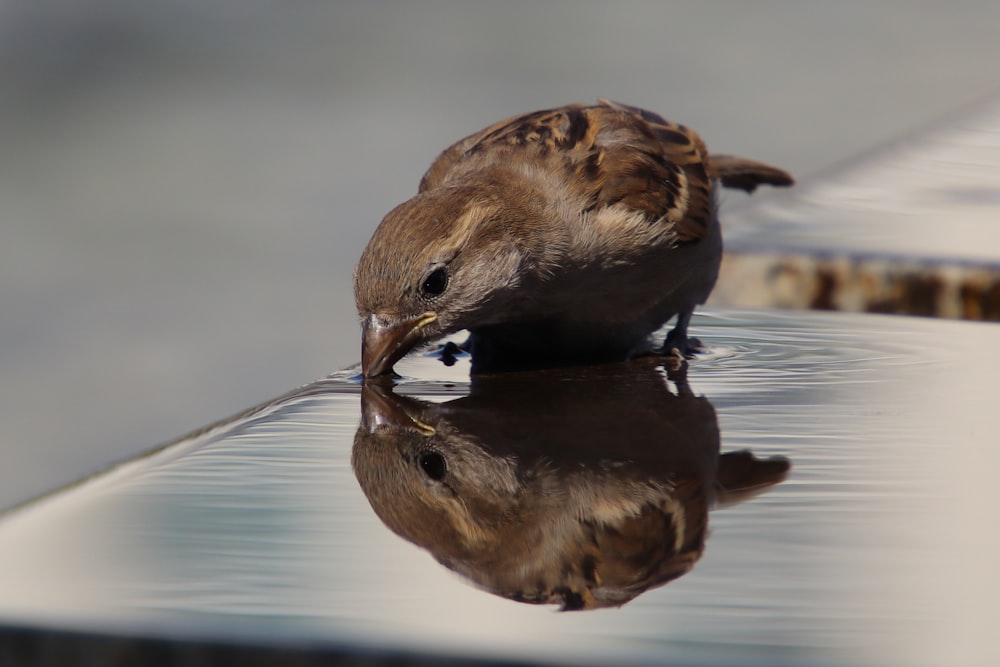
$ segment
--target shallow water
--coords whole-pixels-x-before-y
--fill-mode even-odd
[[[649,361],[600,368],[506,376],[469,383],[467,358],[448,368],[432,354],[406,359],[396,388],[361,389],[351,368],[11,512],[0,520],[0,621],[126,634],[388,648],[578,664],[700,664],[893,665],[988,664],[998,656],[992,641],[1000,543],[990,508],[992,472],[1000,461],[992,384],[1000,368],[999,329],[992,325],[863,315],[721,311],[697,317],[693,329],[710,348],[681,377]],[[541,591],[567,607],[625,603],[619,608],[572,612],[510,600]],[[527,564],[523,553],[549,557]],[[732,453],[750,450],[757,463]]]

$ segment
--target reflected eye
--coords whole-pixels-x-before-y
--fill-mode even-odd
[[[446,463],[444,457],[437,453],[433,452],[425,452],[420,455],[418,459],[418,463],[423,472],[431,479],[435,481],[441,481],[445,476],[447,469]]]
[[[446,289],[448,282],[448,275],[447,270],[443,267],[438,267],[429,273],[424,279],[421,285],[421,290],[424,294],[432,296],[440,295]]]

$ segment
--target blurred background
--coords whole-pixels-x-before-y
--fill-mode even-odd
[[[603,97],[645,107],[696,128],[715,150],[738,153],[783,166],[806,182],[857,156],[941,119],[998,90],[1000,3],[964,2],[479,2],[266,2],[262,0],[0,0],[0,503],[2,509],[359,360],[359,338],[351,291],[352,266],[383,213],[413,194],[422,172],[439,151],[456,139],[514,113]]]

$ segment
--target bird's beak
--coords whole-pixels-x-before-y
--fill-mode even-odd
[[[393,365],[423,339],[423,330],[429,325],[437,320],[437,313],[429,312],[395,323],[386,323],[374,313],[362,323],[362,371],[364,377],[373,377],[391,372]]]

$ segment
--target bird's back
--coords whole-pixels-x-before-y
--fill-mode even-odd
[[[597,104],[588,106],[577,104],[525,114],[504,120],[453,144],[438,157],[425,174],[419,187],[422,192],[446,185],[492,164],[504,164],[558,181],[565,191],[561,196],[582,214],[612,207],[637,213],[668,231],[675,243],[695,242],[710,233],[712,173],[705,144],[693,130],[648,111],[602,100]]]

